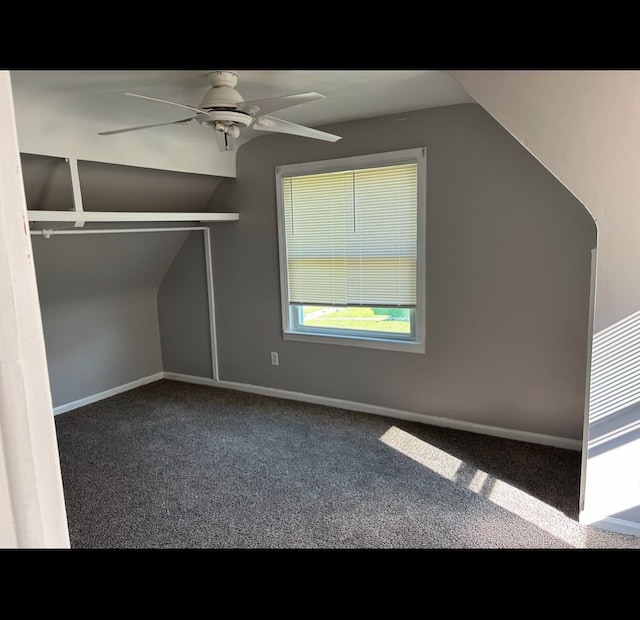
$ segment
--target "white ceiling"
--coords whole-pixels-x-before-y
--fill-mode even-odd
[[[196,124],[180,125],[147,129],[109,137],[97,136],[97,132],[147,124],[169,122],[189,117],[190,113],[182,108],[117,94],[126,91],[194,106],[198,106],[209,85],[206,70],[14,70],[11,75],[20,149],[25,152],[231,176],[235,176],[235,155],[217,152],[214,136]],[[327,98],[281,110],[272,114],[277,118],[313,127],[334,123],[433,107],[473,102],[464,90],[445,70],[285,70],[211,68],[235,71],[238,76],[237,89],[247,101],[310,91],[319,92]]]

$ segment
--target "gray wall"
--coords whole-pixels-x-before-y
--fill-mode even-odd
[[[240,212],[240,220],[231,227],[212,227],[220,379],[360,402],[464,421],[573,439],[582,437],[591,249],[596,245],[596,227],[585,209],[562,185],[477,104],[465,104],[335,125],[323,128],[344,138],[335,144],[282,135],[260,137],[242,146],[237,153],[237,179],[222,180],[213,196],[211,207]],[[427,347],[424,355],[319,344],[282,341],[274,171],[276,165],[423,146],[427,147]],[[270,350],[279,352],[280,366],[270,366]]]
[[[213,378],[212,369],[211,333],[208,309],[209,307],[203,234],[201,230],[190,233],[165,276],[158,291],[158,312],[160,327],[163,367],[165,371],[209,378]]]
[[[157,291],[161,280],[185,238],[186,233],[129,233],[73,236],[32,237],[35,264],[53,403],[54,407],[73,402],[162,371],[157,305]]]
[[[160,284],[187,235],[182,232],[76,235],[55,235],[48,239],[32,235],[33,247],[53,402],[54,406],[60,406],[153,375],[163,370],[162,345],[167,346],[169,358],[182,350],[168,337],[161,343],[158,313],[158,296]],[[78,161],[78,169],[84,210],[90,211],[171,211],[194,212],[206,211],[210,196],[220,179],[215,177],[93,162]],[[61,210],[74,209],[69,164],[62,158],[22,154],[21,161],[28,209]],[[196,305],[188,315],[176,316],[176,301],[163,296],[165,312],[176,322],[174,333],[180,333],[180,320],[188,321],[200,332],[208,354],[197,356],[198,345],[191,346],[188,370],[209,376],[211,367],[208,337],[208,322],[197,321],[197,317],[207,313],[203,257],[199,264],[192,264],[189,259],[191,244],[187,244],[187,252],[176,264],[191,274],[175,284],[181,293],[193,294]],[[32,228],[69,229],[74,225],[66,223],[40,223]],[[87,224],[85,230],[104,228],[131,228],[130,224]],[[138,223],[135,228],[161,227],[162,223]],[[201,239],[202,232],[192,234]]]

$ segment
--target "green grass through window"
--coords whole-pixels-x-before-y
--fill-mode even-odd
[[[363,308],[359,307],[339,308],[308,306],[303,306],[304,325],[328,328],[391,332],[400,333],[410,333],[409,310],[393,308],[386,309],[382,308]]]

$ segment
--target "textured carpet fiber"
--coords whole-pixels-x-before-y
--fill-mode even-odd
[[[423,548],[491,549],[602,548],[640,548],[640,537],[617,534],[578,524],[580,453],[571,451],[252,394],[163,380],[55,417],[72,550],[84,548],[338,549]]]

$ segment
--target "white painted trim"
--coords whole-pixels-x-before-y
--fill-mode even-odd
[[[262,395],[323,405],[357,412],[368,413],[398,419],[492,436],[579,451],[581,447],[581,441],[549,435],[520,431],[456,420],[363,403],[290,391],[286,390],[220,380],[216,381],[211,379],[169,372],[164,372],[165,379],[248,392]]]
[[[212,254],[210,229],[204,226],[203,233],[203,237],[205,253],[205,262],[209,311],[210,336],[210,340],[212,364],[212,378],[217,381],[219,377],[217,349],[217,339],[215,317],[215,308],[214,295]]]
[[[636,536],[640,536],[640,524],[615,517],[598,517],[591,513],[583,511],[579,516],[579,523],[600,529],[617,533]]]
[[[78,169],[77,159],[73,158],[65,158],[69,166],[71,176],[73,197],[74,209],[77,212],[81,213],[84,211],[83,206]],[[85,219],[84,218],[80,220],[76,220],[74,226],[79,228],[83,227],[85,223]]]
[[[393,340],[390,338],[377,338],[371,334],[358,336],[352,334],[346,335],[335,333],[331,333],[330,328],[320,328],[316,331],[307,333],[302,330],[294,332],[283,332],[283,340],[288,341],[295,341],[342,346],[360,347],[383,350],[400,351],[421,354],[425,352],[425,346],[424,341],[403,340]],[[419,312],[413,312],[417,322]],[[324,329],[326,333],[320,333]]]
[[[53,211],[27,210],[29,222],[76,222],[80,221],[91,222],[141,222],[145,221],[154,222],[192,221],[205,222],[238,221],[239,213],[220,213],[204,212],[196,213],[164,212],[95,212],[85,211],[81,213],[74,211]]]
[[[224,383],[224,381],[214,380],[209,378],[183,374],[181,373],[169,372],[165,371],[163,374],[163,379],[164,379],[193,384],[202,385],[213,387],[227,387],[220,384]]]
[[[588,319],[587,350],[585,387],[585,399],[583,419],[583,428],[580,485],[579,506],[579,510],[584,510],[585,504],[586,482],[586,476],[588,457],[589,433],[589,417],[591,394],[590,395],[591,383],[591,370],[595,315],[595,302],[597,275],[597,246],[591,250],[590,275],[590,289]]]
[[[144,377],[126,384],[118,386],[102,392],[65,404],[56,407],[52,410],[55,416],[72,410],[110,397],[153,382],[163,379],[165,373],[159,372],[149,376]]]
[[[280,296],[283,340],[396,351],[424,354],[426,349],[426,228],[427,206],[427,147],[414,148],[333,159],[281,165],[275,167],[276,211],[280,276]],[[413,333],[405,338],[399,336],[395,339],[388,333],[369,333],[353,330],[334,330],[326,328],[299,327],[295,319],[296,312],[289,302],[289,283],[283,189],[283,179],[301,175],[398,164],[412,162],[417,164],[417,263],[416,306],[413,315]]]
[[[54,421],[42,323],[28,222],[11,84],[10,72],[3,69],[0,73],[0,213],[0,547],[21,548],[69,548],[70,544],[61,473]]]

